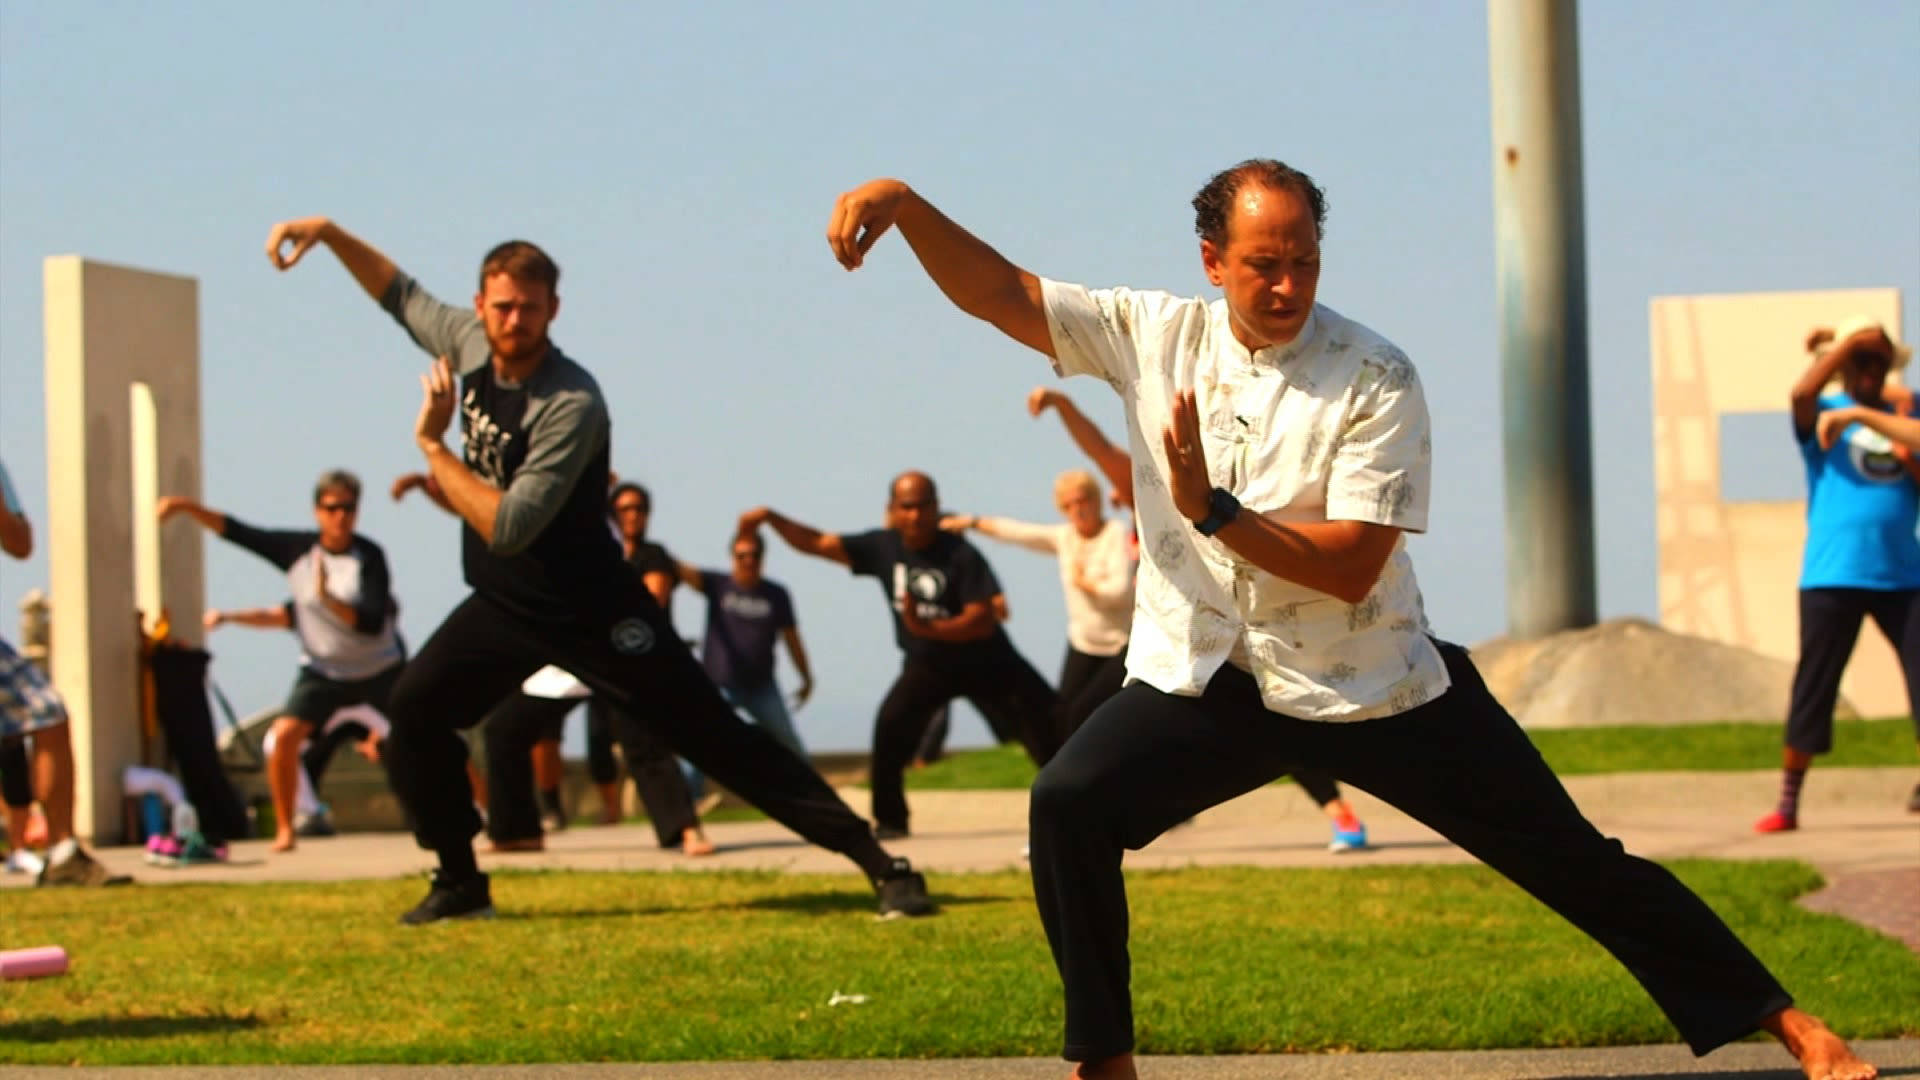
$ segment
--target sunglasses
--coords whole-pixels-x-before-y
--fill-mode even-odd
[[[754,551],[739,551],[732,553],[732,557],[737,561],[759,561],[762,557],[760,552]]]
[[[357,502],[335,503],[323,502],[315,505],[318,510],[329,513],[352,513],[357,512]]]

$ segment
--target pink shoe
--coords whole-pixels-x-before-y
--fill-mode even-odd
[[[1757,833],[1773,833],[1797,830],[1797,817],[1784,815],[1777,810],[1770,813],[1761,819],[1755,824],[1754,829]]]
[[[170,835],[157,835],[149,838],[145,860],[149,864],[160,866],[169,866],[178,865],[183,847],[178,839]]]

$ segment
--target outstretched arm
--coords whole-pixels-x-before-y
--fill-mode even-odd
[[[204,613],[203,620],[206,628],[210,630],[229,623],[257,628],[288,629],[293,625],[287,608],[283,606],[230,610],[210,609]]]
[[[217,535],[224,535],[227,527],[227,516],[196,501],[180,496],[163,496],[156,502],[156,516],[163,523],[179,515],[184,514],[209,531]]]
[[[844,194],[836,201],[826,235],[837,261],[849,271],[862,267],[865,255],[888,228],[897,227],[932,280],[956,307],[997,327],[1013,339],[1050,357],[1055,355],[1039,278],[1019,267],[958,225],[900,180],[878,178]]]
[[[433,355],[451,357],[456,371],[463,374],[482,365],[491,351],[478,316],[472,309],[447,304],[430,295],[383,254],[323,216],[286,221],[272,227],[267,243],[268,257],[279,270],[291,270],[316,243],[329,248],[367,294],[398,320],[421,348]]]
[[[446,512],[458,516],[453,507],[428,473],[409,473],[396,478],[391,487],[392,498],[396,501],[400,501],[410,492],[417,489],[422,491],[432,502]]]
[[[960,533],[972,528],[990,537],[1044,554],[1057,553],[1059,531],[1056,527],[1032,524],[1012,519],[971,514],[944,515],[940,523],[943,530]]]
[[[763,524],[769,526],[787,543],[797,551],[851,566],[851,559],[843,545],[839,534],[823,532],[792,520],[767,507],[758,507],[744,513],[739,521],[738,534],[743,536],[752,534]]]
[[[279,270],[291,269],[315,244],[323,244],[330,249],[368,295],[376,301],[382,301],[398,274],[397,268],[386,256],[325,217],[316,216],[280,222],[271,228],[266,250],[270,260]]]
[[[1111,443],[1097,427],[1081,413],[1071,399],[1060,392],[1047,387],[1036,387],[1029,395],[1027,403],[1030,415],[1037,417],[1049,408],[1055,409],[1073,441],[1095,464],[1113,487],[1116,501],[1125,506],[1132,506],[1132,465],[1128,453]]]
[[[315,534],[289,530],[261,529],[245,523],[229,515],[182,496],[164,496],[156,502],[156,513],[162,523],[183,514],[221,538],[253,553],[284,571],[290,568],[312,545]]]

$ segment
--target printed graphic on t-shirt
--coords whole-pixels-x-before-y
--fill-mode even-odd
[[[508,453],[515,433],[505,429],[489,414],[481,403],[477,388],[469,385],[462,401],[464,458],[470,469],[493,486],[504,490],[510,481]]]
[[[892,588],[895,609],[900,610],[900,598],[909,594],[915,598],[919,618],[927,620],[951,618],[955,613],[939,602],[947,587],[947,577],[940,569],[926,567],[914,567],[897,562],[893,565]]]
[[[1893,444],[1883,435],[1863,425],[1852,425],[1847,438],[1849,460],[1863,480],[1880,483],[1893,483],[1902,480],[1905,475],[1904,469],[1893,453]]]
[[[772,604],[766,597],[741,592],[728,592],[720,599],[720,608],[729,614],[746,619],[768,619],[773,613]]]

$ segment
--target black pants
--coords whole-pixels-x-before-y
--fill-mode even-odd
[[[1050,685],[1010,646],[988,660],[963,666],[937,666],[923,659],[909,657],[882,702],[876,718],[870,772],[873,818],[878,825],[904,830],[909,826],[903,775],[935,710],[956,698],[965,698],[981,712],[998,743],[1020,742],[1037,765],[1046,765],[1060,745],[1055,719],[1059,699]]]
[[[1126,673],[1126,650],[1112,657],[1101,657],[1083,653],[1069,646],[1062,670],[1059,695],[1061,699],[1060,734],[1063,745],[1096,709],[1122,689]],[[1334,777],[1318,769],[1297,767],[1289,771],[1297,785],[1321,807],[1341,797]]]
[[[597,697],[590,701],[588,708],[589,726],[598,721],[620,747],[621,755],[654,829],[659,846],[669,848],[682,846],[685,830],[699,824],[688,784],[669,743],[659,734],[656,726],[636,711],[615,706]]]
[[[1920,590],[1875,590],[1844,588],[1813,588],[1799,591],[1800,654],[1794,677],[1787,720],[1785,743],[1789,749],[1816,756],[1832,749],[1834,709],[1842,676],[1855,648],[1863,621],[1869,614],[1897,652],[1908,691],[1917,737],[1920,733],[1920,649]]]
[[[0,800],[8,807],[19,809],[29,808],[34,800],[28,754],[26,750],[25,735],[0,739]],[[11,836],[10,841],[16,847],[21,846],[21,838]]]
[[[1030,796],[1031,864],[1039,911],[1066,991],[1066,1058],[1095,1062],[1133,1049],[1123,849],[1140,849],[1176,822],[1262,785],[1307,762],[1393,804],[1500,872],[1606,947],[1645,988],[1698,1055],[1746,1035],[1792,999],[1708,907],[1659,865],[1631,856],[1587,822],[1518,725],[1490,694],[1462,648],[1441,645],[1453,686],[1443,696],[1399,716],[1351,723],[1304,722],[1265,710],[1251,675],[1223,667],[1200,698],[1176,697],[1136,682],[1100,708],[1041,773]]]
[[[323,728],[310,729],[311,734],[301,752],[301,762],[317,798],[324,777],[336,752],[347,743],[363,741],[371,735],[370,729],[356,722],[336,725],[330,730]]]
[[[586,759],[589,778],[596,785],[614,784],[619,781],[619,771],[614,752],[614,746],[617,740],[613,725],[613,713],[604,707],[588,711],[586,726]]]
[[[928,763],[936,762],[945,756],[945,746],[950,730],[950,704],[944,703],[934,708],[916,749],[913,759]]]
[[[1057,721],[1060,739],[1064,742],[1098,706],[1120,690],[1125,678],[1125,651],[1111,656],[1100,656],[1083,652],[1069,645],[1064,658],[1058,684],[1060,707]]]
[[[488,786],[487,833],[496,843],[542,837],[543,833],[530,753],[538,742],[558,739],[566,717],[584,702],[591,718],[598,711],[602,728],[617,740],[662,847],[680,846],[686,829],[697,824],[690,793],[669,749],[634,713],[605,705],[598,699],[544,699],[516,691],[488,714],[485,721]]]
[[[619,575],[590,596],[577,598],[577,614],[530,617],[475,592],[456,607],[409,664],[393,692],[389,757],[394,788],[413,818],[417,843],[442,854],[465,851],[480,826],[464,767],[467,749],[457,730],[472,726],[537,668],[550,663],[569,671],[614,707],[646,712],[661,740],[722,784],[810,842],[850,857],[875,879],[886,872],[890,862],[865,823],[809,766],[760,729],[737,718],[636,576]]]

